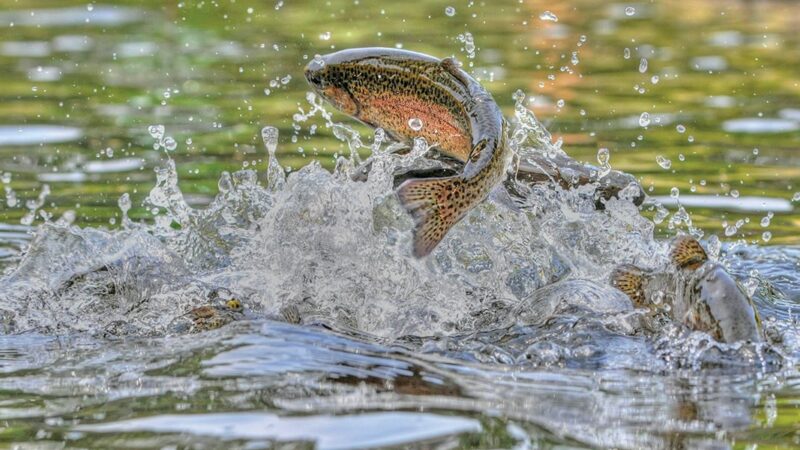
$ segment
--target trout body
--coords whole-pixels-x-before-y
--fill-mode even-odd
[[[764,338],[759,316],[751,298],[721,264],[710,261],[699,241],[687,236],[675,239],[670,255],[671,263],[667,270],[647,270],[629,264],[617,267],[611,276],[611,284],[629,296],[636,306],[650,309],[655,312],[663,311],[673,319],[686,325],[691,329],[706,332],[719,341],[729,343],[740,341],[760,342]]]
[[[373,127],[383,128],[394,139],[403,141],[422,136],[443,153],[464,163],[463,171],[455,176],[409,179],[396,190],[402,204],[415,220],[413,254],[418,257],[428,255],[451,228],[473,208],[487,197],[492,188],[504,180],[511,155],[507,142],[507,125],[499,108],[491,96],[480,84],[459,68],[453,59],[440,60],[423,54],[395,49],[369,48],[342,51],[314,59],[306,68],[306,77],[318,93],[340,110]]]

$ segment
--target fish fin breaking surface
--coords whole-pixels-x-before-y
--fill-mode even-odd
[[[645,300],[644,284],[646,273],[645,271],[633,265],[627,264],[618,267],[611,273],[611,285],[625,293],[632,300],[635,306],[640,307],[645,306]]]
[[[694,270],[704,263],[708,261],[708,257],[705,251],[699,242],[695,239],[689,236],[680,236],[674,241],[673,248],[670,254],[670,258],[674,265],[681,269],[687,269]]]

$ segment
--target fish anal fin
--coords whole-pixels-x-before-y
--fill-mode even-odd
[[[630,264],[626,264],[617,267],[612,273],[610,279],[611,285],[623,292],[630,298],[636,307],[647,307],[644,288],[647,272],[640,268]]]
[[[708,257],[705,251],[699,242],[695,238],[688,236],[682,236],[675,239],[673,243],[673,247],[670,253],[670,259],[675,266],[680,269],[687,269],[692,270],[696,269],[703,264],[708,261]]]
[[[404,182],[397,190],[397,194],[402,205],[415,221],[413,241],[413,254],[417,257],[423,257],[430,253],[452,227],[461,219],[471,206],[468,201],[465,182],[460,176],[451,177],[411,179]]]

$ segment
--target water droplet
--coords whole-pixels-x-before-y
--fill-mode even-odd
[[[680,124],[679,123],[676,127],[677,132],[682,133],[680,134],[685,133],[686,129],[684,125]]]
[[[163,142],[164,148],[168,151],[174,151],[177,147],[177,142],[171,137],[166,137]]]
[[[648,62],[646,58],[641,58],[640,62],[639,69],[638,69],[640,73],[644,73],[647,71],[648,67]]]
[[[631,16],[635,15],[636,11],[634,7],[630,6],[629,6],[625,8],[625,15],[627,16]]]
[[[539,18],[543,21],[548,21],[557,22],[558,18],[555,14],[550,11],[544,11],[544,12],[540,14]]]
[[[656,156],[656,162],[657,162],[659,166],[666,170],[671,168],[671,160],[670,160],[665,157],[661,155]]]
[[[408,120],[408,125],[412,130],[416,131],[420,131],[423,127],[423,123],[421,119],[417,118],[412,118]]]
[[[650,118],[650,114],[648,112],[644,112],[640,115],[639,120],[639,125],[643,127],[647,127],[650,123],[651,122]]]
[[[449,6],[445,8],[445,14],[450,17],[452,17],[456,14],[456,10],[454,7],[450,6]]]
[[[465,32],[465,33],[457,35],[457,39],[464,44],[464,50],[467,54],[467,58],[471,59],[475,59],[475,50],[476,48],[473,35],[469,32]]]
[[[676,187],[672,187],[670,191],[670,197],[673,198],[677,199],[679,196],[679,189]]]
[[[276,152],[277,146],[278,141],[279,131],[276,127],[268,126],[263,128],[261,132],[263,141],[266,148],[270,156],[274,156]]]
[[[148,131],[151,136],[155,139],[160,141],[163,137],[164,136],[165,128],[163,125],[152,125],[148,127]]]
[[[768,214],[761,219],[760,223],[761,227],[767,227],[770,225],[771,219],[774,215],[772,212],[768,212]]]

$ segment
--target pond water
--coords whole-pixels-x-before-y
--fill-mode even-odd
[[[791,2],[694,0],[632,3],[519,1],[399,2],[343,1],[113,1],[99,3],[0,0],[0,48],[4,98],[0,120],[0,443],[21,448],[376,448],[795,448],[800,445],[800,237],[799,233],[800,149],[800,5]],[[526,193],[521,207],[496,193],[458,225],[431,257],[418,261],[408,254],[411,223],[392,196],[391,170],[410,161],[382,153],[371,131],[309,97],[302,69],[315,54],[362,46],[402,47],[443,57],[453,55],[490,90],[507,115],[529,125],[525,149],[563,149],[577,159],[597,164],[599,149],[609,149],[611,167],[637,175],[651,199],[641,209],[622,199],[597,212],[585,192],[538,188]],[[701,237],[710,253],[752,293],[768,338],[765,344],[723,344],[673,323],[654,324],[606,281],[616,265],[630,262],[652,267],[667,258],[669,238],[684,231]],[[179,325],[191,308],[232,296],[243,302],[243,319],[212,331],[187,335]],[[362,158],[374,152],[380,162],[367,183],[350,181],[356,149]],[[287,309],[300,316],[287,324]]]

